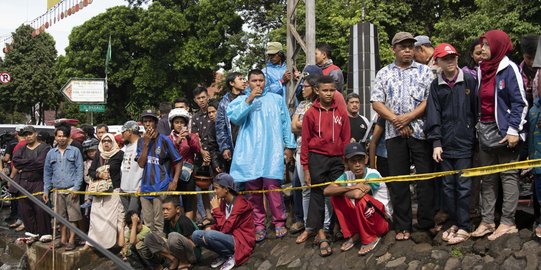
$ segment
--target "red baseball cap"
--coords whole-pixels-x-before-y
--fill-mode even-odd
[[[434,52],[434,59],[441,58],[446,56],[452,54],[459,56],[460,55],[457,51],[451,44],[446,43],[442,43],[435,47]]]

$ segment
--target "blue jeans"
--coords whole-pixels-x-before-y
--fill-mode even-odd
[[[457,225],[459,229],[462,229],[469,232],[471,228],[469,210],[470,206],[471,184],[471,178],[460,177],[458,173],[453,175],[449,175],[442,177],[443,196],[444,202],[443,206],[449,215],[448,225]],[[444,158],[440,165],[442,171],[459,170],[471,168],[472,162],[471,158],[464,158],[458,159]]]
[[[196,246],[203,247],[215,252],[220,256],[225,257],[229,257],[234,255],[234,237],[231,235],[222,233],[218,231],[212,230],[204,231],[206,230],[195,230],[192,235],[192,239]]]

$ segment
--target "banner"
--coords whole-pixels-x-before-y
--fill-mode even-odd
[[[53,7],[59,3],[60,2],[62,1],[60,0],[47,0],[47,10],[51,9]]]

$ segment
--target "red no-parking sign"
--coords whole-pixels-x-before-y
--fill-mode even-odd
[[[3,84],[8,84],[11,80],[11,75],[7,72],[4,72],[0,73],[0,82]]]

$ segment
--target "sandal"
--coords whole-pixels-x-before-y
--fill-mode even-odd
[[[350,249],[354,247],[358,239],[354,239],[354,235],[353,237],[351,237],[341,245],[341,251],[346,252],[344,251],[349,251]]]
[[[265,229],[261,229],[261,230],[256,231],[256,243],[265,240],[267,235],[267,231]]]
[[[310,230],[305,230],[304,232],[299,235],[296,239],[296,243],[299,244],[306,242],[308,239],[316,235],[315,232],[314,232]]]
[[[450,239],[454,237],[458,230],[458,227],[455,225],[453,225],[444,232],[443,232],[442,236],[442,240],[446,242]]]
[[[541,238],[541,224],[539,224],[535,229],[535,235],[539,238]]]
[[[275,235],[277,239],[282,238],[287,235],[288,231],[286,227],[276,227],[275,230]]]
[[[290,228],[289,232],[292,234],[296,234],[299,233],[305,229],[304,222],[295,222]]]
[[[65,251],[71,251],[75,250],[76,247],[75,244],[71,243],[68,243],[65,247]]]
[[[215,224],[215,221],[212,219],[208,218],[204,218],[199,224],[197,224],[199,228],[204,228],[211,225]]]
[[[463,229],[459,229],[454,235],[452,238],[448,239],[448,244],[452,245],[464,242],[470,238],[470,234],[464,230]]]
[[[374,241],[366,245],[362,245],[358,253],[359,255],[363,256],[369,253],[374,250],[377,246],[381,239],[381,237],[379,237]]]
[[[500,237],[506,234],[518,233],[518,230],[515,225],[508,225],[500,224],[496,230],[490,235],[486,238],[491,241],[495,240]],[[508,228],[502,228],[502,226],[506,226]]]
[[[398,232],[395,237],[395,241],[396,240],[398,241],[409,240],[410,236],[410,232],[406,230],[405,230]]]
[[[326,257],[332,255],[332,248],[328,239],[320,239],[319,247],[320,253],[318,254],[322,257]],[[326,246],[323,247],[322,245],[325,244],[326,242]],[[322,253],[325,252],[327,253]]]
[[[483,221],[471,235],[471,237],[482,237],[490,233],[493,233],[495,229],[494,226],[496,225],[492,224],[483,223]]]

